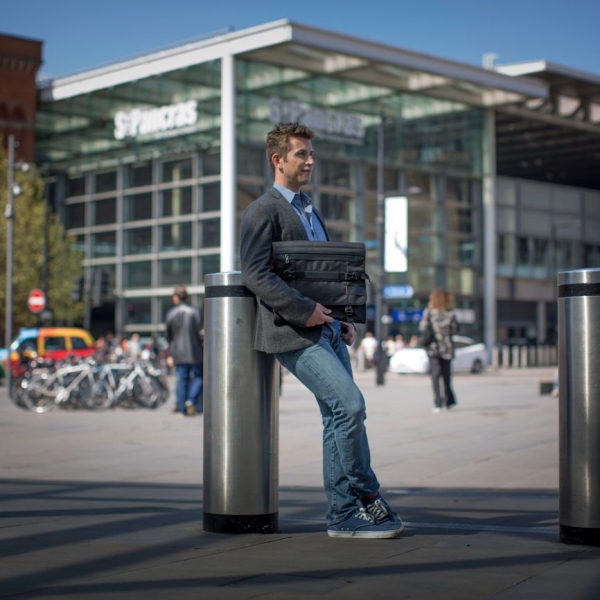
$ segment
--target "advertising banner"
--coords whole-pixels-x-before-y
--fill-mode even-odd
[[[407,216],[408,202],[406,197],[389,197],[385,199],[385,235],[384,246],[385,250],[384,259],[384,270],[389,273],[394,272],[407,272],[407,249],[408,243]]]

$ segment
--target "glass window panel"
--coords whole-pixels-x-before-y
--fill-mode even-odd
[[[125,254],[144,254],[153,252],[152,235],[152,227],[142,227],[144,228],[129,229],[124,231],[125,239]]]
[[[150,324],[152,320],[151,298],[136,298],[134,299],[128,299],[126,303],[126,312],[127,324]]]
[[[468,180],[449,178],[447,179],[446,196],[446,200],[449,202],[457,202],[463,204],[471,204],[470,188]]]
[[[98,200],[93,202],[93,225],[104,225],[116,223],[116,198],[110,198],[108,199]]]
[[[128,263],[124,263],[124,284],[126,288],[137,288],[152,287],[152,276],[151,261],[140,261],[142,262]]]
[[[220,157],[220,153],[208,153],[208,152],[203,155],[203,176],[216,175],[220,174],[221,170]]]
[[[346,229],[339,228],[334,226],[329,226],[328,229],[331,241],[341,242],[350,241],[350,232]]]
[[[574,267],[574,257],[576,255],[573,242],[557,242],[556,247],[556,267],[558,271],[563,270],[568,270]]]
[[[192,213],[192,188],[188,187],[178,188],[162,191],[162,216],[178,216]]]
[[[420,229],[430,231],[439,231],[440,217],[439,219],[440,212],[437,204],[419,202],[409,198],[408,209],[408,222],[411,230]]]
[[[116,232],[113,231],[109,232],[100,232],[92,235],[92,255],[94,258],[111,257],[116,255]]]
[[[474,284],[475,278],[473,270],[469,269],[448,269],[446,275],[447,289],[452,293],[456,295],[463,295],[472,296],[474,292]]]
[[[99,173],[95,175],[95,182],[94,189],[95,193],[101,193],[105,192],[114,191],[117,189],[117,174],[115,171],[110,171],[112,172]]]
[[[435,277],[436,269],[433,267],[424,267],[416,268],[412,267],[407,272],[408,284],[412,286],[417,294],[429,294],[431,290],[436,287],[436,275]]]
[[[81,234],[72,237],[73,242],[71,247],[81,252],[85,255],[87,250],[86,238],[85,234]]]
[[[237,190],[237,208],[238,214],[242,214],[250,204],[252,202],[263,194],[263,190],[261,186],[242,183],[238,183]]]
[[[529,239],[525,237],[517,237],[517,264],[520,266],[526,266],[530,265],[531,259],[530,254],[530,250]]]
[[[220,247],[220,219],[210,219],[206,220],[200,221],[200,248],[216,247]]]
[[[499,234],[497,239],[498,243],[497,250],[497,262],[501,265],[508,265],[513,266],[515,263],[515,256],[516,252],[515,245],[515,237],[511,235]]]
[[[542,266],[546,267],[548,265],[549,255],[549,245],[548,240],[535,238],[537,239],[533,239],[533,262],[534,266]]]
[[[472,210],[469,208],[461,208],[449,205],[448,205],[446,210],[447,230],[451,232],[455,232],[469,234],[473,233]]]
[[[330,221],[349,221],[349,205],[352,200],[347,196],[327,194],[321,194],[320,198],[322,214]]]
[[[512,208],[497,207],[497,230],[503,232],[512,233],[516,232],[516,210]]]
[[[201,192],[201,212],[216,211],[220,210],[220,183],[216,183],[205,185],[200,188]]]
[[[68,179],[68,196],[80,196],[85,194],[85,176],[77,176]]]
[[[434,235],[419,235],[409,234],[408,251],[408,256],[411,263],[413,261],[429,263],[435,263],[439,262],[440,252],[440,239]]]
[[[162,164],[162,182],[175,182],[192,178],[192,159],[189,158],[166,162]]]
[[[131,221],[148,219],[152,218],[152,193],[144,193],[125,197],[125,221]]]
[[[167,259],[159,261],[159,285],[183,285],[191,283],[192,275],[192,259],[188,257],[183,258]]]
[[[149,161],[147,162],[129,165],[127,169],[127,183],[128,187],[136,187],[150,185],[152,184],[152,163]]]
[[[451,265],[472,266],[475,261],[475,244],[473,239],[457,239],[449,238],[447,241],[447,263]]]
[[[85,217],[86,203],[81,203],[65,205],[65,223],[67,229],[76,228],[85,226]]]
[[[205,275],[220,272],[220,254],[213,255],[200,256],[198,261],[199,263],[199,282],[203,283]]]
[[[321,164],[321,183],[324,185],[328,185],[337,187],[348,188],[350,187],[350,164],[347,162],[339,162],[323,161]]]
[[[173,251],[193,248],[192,247],[192,222],[186,222],[182,223],[174,223],[162,226],[161,228],[161,250],[166,251]]]
[[[596,268],[600,267],[600,246],[598,245],[586,244],[584,247],[584,261],[583,268]]]
[[[238,168],[238,174],[242,175],[257,176],[264,177],[266,158],[264,150],[244,147],[240,147],[238,150],[237,162]]]

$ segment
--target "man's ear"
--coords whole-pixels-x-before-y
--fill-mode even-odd
[[[275,169],[278,169],[283,161],[283,157],[277,153],[274,153],[271,158],[271,161]]]

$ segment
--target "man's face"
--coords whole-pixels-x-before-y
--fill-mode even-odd
[[[277,154],[273,154],[273,161],[275,168],[275,181],[283,185],[293,191],[299,191],[301,187],[310,183],[312,172],[314,165],[314,155],[311,140],[291,137],[290,140],[291,149],[284,157]]]

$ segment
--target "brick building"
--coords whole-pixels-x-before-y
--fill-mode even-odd
[[[37,99],[36,76],[42,62],[42,42],[10,35],[0,34],[0,136],[5,149],[8,135],[14,134],[19,144],[17,154],[20,159],[30,162],[34,162],[35,130],[35,123]]]

